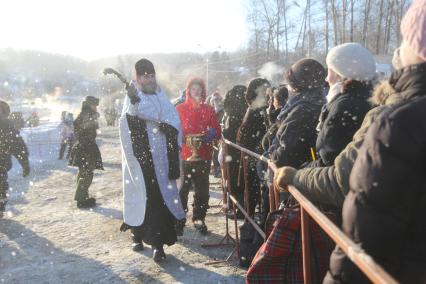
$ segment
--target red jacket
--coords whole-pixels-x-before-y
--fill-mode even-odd
[[[214,128],[216,131],[216,139],[219,139],[221,136],[221,131],[216,115],[215,111],[213,107],[204,103],[197,105],[192,99],[187,96],[186,101],[176,107],[178,113],[181,121],[184,139],[182,149],[182,159],[187,160],[191,156],[192,152],[190,148],[185,144],[185,136],[188,134],[206,134],[209,128]],[[203,144],[199,151],[201,158],[205,160],[212,160],[212,151],[213,149],[212,144]]]

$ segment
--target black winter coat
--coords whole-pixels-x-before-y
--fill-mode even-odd
[[[23,168],[29,167],[29,163],[28,158],[29,154],[26,146],[24,141],[20,135],[18,130],[14,126],[10,120],[6,118],[0,118],[0,172],[5,173],[9,171],[12,167],[12,163],[11,156],[13,155],[19,162]]]
[[[232,142],[236,143],[236,138],[238,130],[242,122],[248,106],[245,100],[243,92],[237,93],[228,92],[225,97],[224,102],[224,115],[222,119],[222,134],[224,138],[229,140]]]
[[[103,169],[103,165],[100,151],[96,143],[97,129],[99,128],[98,121],[98,113],[94,112],[88,107],[83,107],[81,112],[74,122],[74,132],[76,141],[71,150],[69,165],[81,168],[85,168],[90,170],[99,169]]]
[[[404,102],[388,109],[370,127],[352,171],[350,179],[350,191],[345,200],[342,214],[344,232],[358,244],[380,264],[387,271],[402,283],[426,283],[426,154],[426,63],[407,67],[393,73],[390,79],[391,86],[404,98]],[[340,250],[336,249],[330,260],[330,270],[324,283],[368,283],[365,277]]]
[[[268,151],[269,147],[271,146],[280,125],[280,121],[277,121],[277,118],[282,109],[282,108],[278,109],[273,109],[269,114],[269,119],[268,117],[269,122],[269,126],[266,133],[262,139],[262,148],[264,152]]]
[[[325,102],[325,97],[322,90],[313,90],[309,92],[299,94],[289,99],[286,105],[282,110],[277,119],[281,123],[271,147],[268,151],[272,160],[278,167],[287,166],[298,168],[304,163],[311,160],[311,155],[310,148],[313,148],[315,144],[316,134],[315,130],[321,109]]]
[[[248,149],[259,154],[263,153],[262,149],[261,142],[267,130],[267,126],[266,107],[254,109],[248,108],[237,134],[237,143],[243,147]]]
[[[368,100],[371,96],[372,88],[357,81],[351,81],[345,87],[345,91],[337,95],[323,107],[320,116],[320,121],[318,127],[319,132],[316,143],[317,161],[310,166],[333,166],[334,160],[337,156],[346,146],[352,139],[353,136],[360,127],[366,113],[371,109],[371,105]]]

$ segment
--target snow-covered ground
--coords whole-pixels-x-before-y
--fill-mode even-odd
[[[99,143],[104,161],[105,171],[97,171],[89,192],[97,198],[98,206],[92,210],[78,210],[73,200],[76,170],[67,166],[66,161],[56,161],[58,145],[48,144],[40,148],[41,154],[39,159],[37,147],[31,150],[32,173],[24,180],[16,169],[9,179],[12,189],[6,217],[0,221],[0,282],[9,283],[201,283],[244,283],[245,271],[237,267],[235,258],[232,264],[204,265],[213,258],[224,259],[231,251],[231,247],[209,248],[200,247],[202,243],[216,243],[223,237],[225,230],[225,218],[218,208],[210,208],[206,221],[210,232],[207,236],[202,236],[189,225],[185,230],[184,236],[174,245],[166,248],[167,260],[161,264],[156,264],[151,258],[152,251],[148,246],[141,254],[131,251],[129,232],[122,233],[118,230],[122,222],[121,159],[117,128],[102,128],[99,137]],[[221,197],[220,189],[212,183],[210,205],[216,205]],[[54,138],[54,126],[48,125],[35,136]],[[234,234],[232,222],[230,234]],[[28,139],[25,129],[22,134]]]
[[[20,134],[23,138],[26,143],[28,149],[30,154],[30,162],[32,166],[37,168],[42,167],[44,163],[54,160],[58,158],[59,147],[60,143],[60,138],[58,126],[60,122],[58,121],[53,121],[49,122],[43,122],[40,126],[32,128],[24,128],[20,130]],[[10,176],[14,176],[19,173],[21,170],[19,165],[15,159],[13,159],[13,167],[9,174]]]

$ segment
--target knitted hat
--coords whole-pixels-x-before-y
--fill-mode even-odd
[[[136,74],[139,76],[147,74],[154,74],[156,73],[152,62],[144,58],[136,62],[135,66]]]
[[[371,53],[361,45],[357,43],[346,43],[334,47],[328,52],[326,60],[327,66],[344,79],[349,79],[359,81],[370,81],[376,77],[376,67],[374,59]]]
[[[426,61],[426,0],[415,0],[409,8],[405,14],[401,23],[401,33],[404,40],[415,54],[422,59]]]
[[[289,83],[290,87],[298,91],[302,91],[319,88],[324,85],[326,74],[324,67],[317,61],[313,59],[301,59],[295,63],[288,69],[284,75],[284,79]]]

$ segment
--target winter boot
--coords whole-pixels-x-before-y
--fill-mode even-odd
[[[132,250],[136,252],[138,252],[144,250],[144,246],[141,240],[135,236],[133,234],[132,237]]]
[[[81,201],[77,201],[77,207],[80,208],[88,208],[95,207],[96,205],[96,199],[94,198],[88,198],[88,199]]]
[[[181,219],[183,220],[179,220],[175,222],[175,227],[176,235],[179,236],[183,236],[184,229],[186,221],[186,219]]]
[[[89,200],[89,192],[88,190],[92,182],[93,178],[93,170],[85,169],[80,167],[77,176],[77,188],[75,193],[74,200],[79,201],[85,200]]]
[[[204,220],[195,220],[193,223],[195,228],[202,234],[206,234],[208,229],[207,228],[207,227]]]
[[[163,246],[157,246],[159,247],[154,247],[153,252],[153,260],[158,263],[159,262],[161,262],[166,259],[166,256],[164,251]]]

